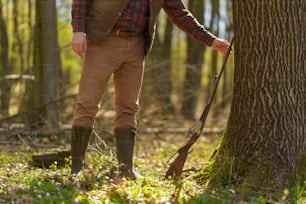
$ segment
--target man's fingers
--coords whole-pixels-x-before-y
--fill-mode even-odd
[[[85,45],[84,47],[83,43],[74,43],[76,44],[72,44],[72,48],[74,52],[78,55],[82,57],[84,51]]]
[[[87,48],[87,43],[84,33],[78,32],[77,32],[73,34],[72,43],[72,47],[73,51],[81,57],[83,56],[83,54]]]
[[[83,48],[83,52],[86,52],[87,48],[87,41],[85,41]]]
[[[222,45],[222,51],[221,52],[225,55],[233,53],[232,52],[232,48],[230,47],[230,43],[226,41],[224,41]]]
[[[227,55],[229,48],[229,46],[228,46],[224,44],[224,45],[219,47],[218,51],[224,55]]]
[[[217,39],[214,40],[212,46],[213,48],[219,52],[224,55],[227,55],[230,48],[230,43],[226,40],[217,38]],[[231,49],[229,53],[230,55],[231,53]]]
[[[227,47],[226,45],[225,51],[225,55],[228,54],[230,55],[232,53],[232,49],[229,44]]]

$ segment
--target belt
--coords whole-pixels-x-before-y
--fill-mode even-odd
[[[136,32],[132,32],[120,31],[118,28],[117,30],[113,30],[112,33],[117,36],[120,37],[125,38],[129,37],[133,37],[143,35],[143,33]]]

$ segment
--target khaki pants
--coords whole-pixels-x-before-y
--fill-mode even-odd
[[[121,38],[111,34],[102,41],[98,45],[88,41],[87,50],[85,54],[85,59],[81,77],[79,91],[79,95],[73,119],[73,125],[88,127],[93,127],[94,123],[94,119],[99,109],[99,103],[105,91],[109,79],[112,74],[114,74],[115,97],[115,109],[116,113],[114,125],[115,129],[130,128],[136,127],[136,120],[135,115],[139,108],[138,100],[142,83],[144,66],[144,52],[145,48],[144,37],[140,36],[125,38]]]

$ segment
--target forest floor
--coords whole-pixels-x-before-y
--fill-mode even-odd
[[[33,140],[32,143],[40,144],[44,143],[48,144],[49,148],[34,148],[26,145],[0,145],[0,203],[114,203],[206,203],[210,204],[233,203],[273,203],[261,197],[253,198],[247,198],[242,194],[237,193],[234,189],[228,186],[220,187],[213,189],[206,188],[204,184],[198,183],[189,176],[195,173],[192,171],[186,172],[183,179],[178,180],[172,179],[165,179],[165,173],[168,167],[167,161],[174,154],[176,150],[186,142],[184,134],[163,133],[161,134],[156,133],[152,134],[144,134],[138,137],[135,152],[135,170],[144,177],[133,181],[117,178],[114,166],[116,166],[116,160],[114,154],[113,141],[108,139],[102,140],[98,137],[92,141],[87,154],[87,160],[88,168],[78,176],[71,177],[69,165],[59,168],[56,164],[52,165],[48,168],[36,168],[30,165],[33,154],[67,149],[69,144],[68,140],[69,136],[65,137],[53,144],[54,149],[49,147],[50,140],[45,138]],[[188,157],[185,165],[185,169],[194,169],[203,167],[221,139],[221,135],[212,134],[201,136],[197,143]],[[294,202],[305,204],[306,191],[300,190],[300,197]],[[284,195],[279,199],[280,203],[285,203],[289,193],[284,192]],[[292,204],[292,200],[287,202]]]

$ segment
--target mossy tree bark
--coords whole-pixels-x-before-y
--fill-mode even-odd
[[[296,185],[299,181],[304,182],[306,165],[306,114],[305,110],[306,104],[306,20],[306,0],[300,0],[291,1],[285,0],[249,0],[243,1],[233,0],[234,25],[235,37],[235,65],[233,99],[227,128],[218,150],[212,157],[212,164],[206,178],[211,185],[236,181],[240,183],[247,183],[253,186],[269,187],[275,189],[281,189]]]

